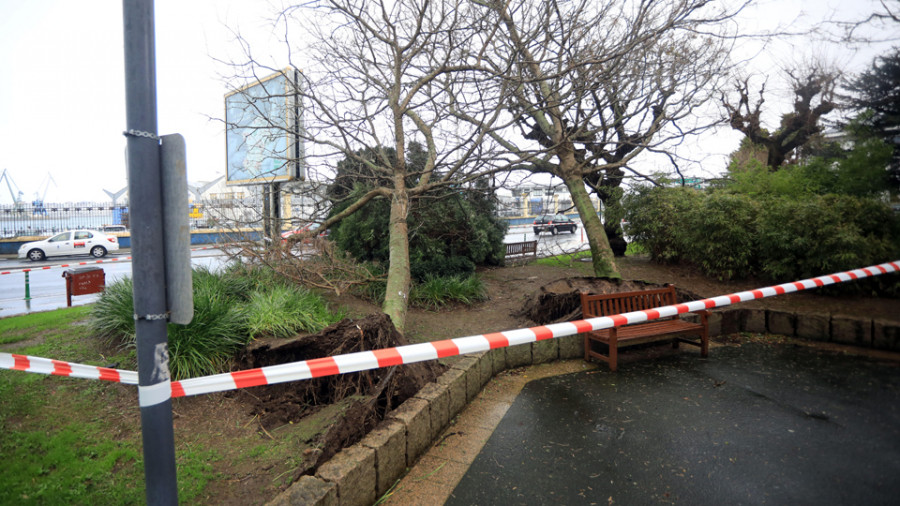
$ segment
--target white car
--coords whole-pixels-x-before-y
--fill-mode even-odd
[[[44,240],[24,243],[18,250],[18,258],[28,258],[33,261],[41,261],[48,257],[88,254],[96,258],[104,257],[110,251],[117,251],[119,247],[118,238],[93,230],[82,230],[66,231]]]

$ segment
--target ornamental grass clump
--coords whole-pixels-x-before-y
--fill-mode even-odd
[[[302,288],[291,286],[275,286],[268,289],[253,292],[247,304],[247,322],[249,337],[254,338],[267,336],[272,337],[290,337],[302,331],[314,333],[320,331],[329,325],[344,318],[343,312],[331,313],[322,298]]]
[[[332,314],[320,297],[301,288],[292,287],[281,281],[276,282],[265,274],[249,269],[230,269],[220,273],[212,272],[204,267],[193,270],[194,313],[192,321],[187,325],[168,324],[169,365],[172,378],[176,380],[219,373],[227,371],[236,352],[257,336],[287,337],[301,331],[315,332],[342,318],[342,313]],[[133,281],[129,278],[125,278],[107,286],[91,313],[91,326],[95,332],[125,347],[135,347],[135,327],[133,315]]]

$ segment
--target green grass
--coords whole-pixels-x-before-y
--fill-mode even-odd
[[[266,336],[277,337],[290,337],[301,331],[318,332],[327,326],[344,318],[344,312],[332,313],[322,298],[304,289],[290,286],[275,286],[267,290],[253,292],[246,307],[248,329],[250,338]]]
[[[575,262],[583,258],[590,258],[591,254],[590,250],[584,250],[574,253],[554,256],[550,257],[540,258],[535,261],[538,265],[569,267]]]
[[[575,262],[581,263],[580,259],[591,259],[591,254],[590,250],[583,250],[578,252],[570,254],[564,254],[550,257],[540,258],[534,261],[539,265],[563,267],[570,267],[577,264]],[[631,256],[647,254],[647,249],[638,243],[630,242],[627,246],[625,256]]]
[[[466,277],[454,276],[427,279],[425,282],[414,285],[411,291],[410,300],[411,305],[424,308],[435,309],[454,303],[470,305],[480,301],[486,300],[487,296],[483,282],[476,275]]]
[[[0,369],[0,504],[143,504],[145,500],[144,475],[140,421],[136,387],[103,381],[69,378]],[[302,452],[327,423],[293,424],[271,431],[272,438],[255,429],[257,422],[248,415],[234,427],[242,427],[238,435],[224,441],[219,428],[206,433],[196,428],[208,426],[205,422],[182,417],[175,420],[179,500],[185,504],[208,503],[235,478],[229,471],[234,463],[244,463],[248,469],[270,469],[274,476],[281,475],[273,486],[289,484],[302,460]],[[97,365],[121,362],[121,369],[134,369],[134,350],[109,347],[108,338],[101,337],[87,325],[91,308],[80,307],[2,319],[0,325],[4,336],[15,334],[17,343],[7,347],[4,351]],[[187,406],[199,400],[187,397],[175,405]],[[38,332],[29,334],[29,327]]]
[[[644,255],[649,253],[646,247],[638,243],[634,242],[629,242],[626,249],[625,255],[627,256]]]
[[[47,332],[54,332],[77,320],[81,320],[91,309],[87,306],[79,306],[47,312],[35,313],[13,318],[0,319],[0,344],[6,344],[15,343],[41,335]]]
[[[86,504],[92,502],[90,498],[116,498],[116,504],[139,504],[143,502],[144,488],[135,485],[141,483],[143,472],[136,463],[140,461],[140,445],[135,442],[113,441],[104,434],[102,423],[67,424],[53,431],[39,430],[14,431],[0,437],[0,448],[7,463],[0,479],[0,504]]]
[[[142,482],[143,471],[137,464],[140,451],[139,441],[111,439],[104,410],[122,402],[121,394],[132,392],[128,387],[111,383],[0,370],[0,452],[3,456],[3,470],[0,474],[0,504],[89,504],[96,501],[90,498],[115,497],[118,504],[138,504],[143,502],[144,491],[134,484]],[[16,335],[21,346],[11,351],[61,360],[98,365],[127,360],[127,355],[104,355],[102,342],[83,321],[89,311],[85,306],[3,319],[0,324],[5,337]],[[25,328],[34,328],[33,333],[22,332]]]

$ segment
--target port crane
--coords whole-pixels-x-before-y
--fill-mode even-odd
[[[14,205],[18,211],[22,206],[21,198],[23,195],[22,191],[15,192],[13,189],[14,185],[18,191],[17,185],[13,182],[11,177],[5,168],[0,176],[0,182],[5,180]]]
[[[47,215],[47,212],[44,206],[44,202],[51,183],[55,186],[58,186],[52,176],[48,171],[47,176],[38,188],[39,192],[35,192],[35,199],[32,203],[33,207],[33,214]],[[44,190],[41,192],[41,187]]]

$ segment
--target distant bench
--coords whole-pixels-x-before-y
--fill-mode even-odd
[[[708,357],[708,310],[693,311],[700,315],[700,323],[694,323],[683,320],[676,316],[663,319],[588,332],[584,334],[585,361],[595,358],[607,362],[611,371],[617,371],[618,348],[630,345],[673,339],[673,347],[677,348],[680,341],[700,347],[702,357]],[[584,319],[645,310],[664,306],[677,304],[675,287],[670,284],[667,288],[601,295],[581,294],[582,311]],[[603,343],[608,349],[607,356],[593,349],[593,342]],[[683,336],[698,336],[700,341],[683,338]]]
[[[533,258],[537,258],[537,241],[526,241],[524,242],[512,242],[506,244],[506,260],[513,260]]]
[[[527,242],[507,243],[506,246],[506,253],[505,258],[513,260],[520,259],[536,258],[537,254],[537,241],[525,241]]]

